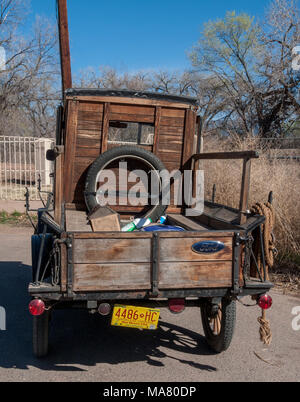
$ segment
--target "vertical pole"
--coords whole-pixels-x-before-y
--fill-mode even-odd
[[[64,100],[65,90],[72,87],[71,60],[70,55],[69,32],[68,25],[67,0],[57,0],[58,8],[58,28],[59,32],[60,52],[61,65],[62,83],[62,96]]]
[[[243,164],[243,169],[242,182],[241,193],[239,211],[239,221],[240,225],[243,225],[247,220],[247,216],[245,215],[245,211],[246,211],[248,207],[248,203],[250,184],[251,159],[245,158]]]

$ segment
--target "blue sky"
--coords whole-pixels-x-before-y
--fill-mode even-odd
[[[72,70],[76,74],[82,69],[89,67],[96,68],[101,65],[111,66],[119,70],[131,72],[142,69],[171,69],[178,70],[190,67],[186,53],[197,40],[205,22],[224,16],[227,10],[234,10],[238,12],[246,12],[259,18],[263,16],[265,10],[269,3],[269,0],[156,0],[116,0],[112,1],[96,0],[68,0],[70,38],[71,44]],[[35,15],[46,16],[54,22],[56,21],[55,6],[55,0],[31,0],[31,9],[30,20],[34,21]]]

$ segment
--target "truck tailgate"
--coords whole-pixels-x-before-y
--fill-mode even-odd
[[[120,291],[135,290],[167,289],[221,288],[232,286],[233,232],[175,232],[141,233],[80,233],[72,234],[72,286],[74,292]],[[223,242],[224,249],[216,253],[209,254],[196,252],[191,248],[195,243],[208,240]]]

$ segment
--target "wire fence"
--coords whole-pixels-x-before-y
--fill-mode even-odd
[[[40,200],[37,187],[39,179],[41,180],[41,187],[43,191],[52,191],[52,179],[50,175],[53,171],[53,162],[47,161],[46,156],[47,150],[53,147],[54,139],[26,137],[0,136],[0,200],[24,200],[25,188],[28,187],[30,195],[30,200]]]

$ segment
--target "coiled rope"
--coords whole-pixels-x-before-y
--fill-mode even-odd
[[[267,202],[266,204],[261,203],[257,203],[251,208],[251,212],[260,215],[265,216],[266,219],[264,224],[262,225],[263,245],[265,258],[266,272],[266,279],[269,280],[269,270],[273,267],[274,263],[274,258],[276,254],[275,240],[273,230],[275,223],[275,212],[273,207],[271,203]],[[261,251],[260,242],[258,238],[254,252],[256,257],[258,266],[261,275],[262,277],[264,272]]]
[[[262,226],[263,244],[265,260],[266,280],[269,280],[269,270],[273,267],[274,263],[274,259],[277,251],[275,247],[275,238],[273,234],[273,230],[275,223],[275,212],[273,207],[271,203],[267,202],[266,204],[262,203],[257,203],[251,208],[251,212],[264,216],[266,217],[265,222]],[[259,332],[261,341],[266,345],[270,345],[272,340],[272,334],[270,325],[270,321],[266,319],[266,310],[262,309],[262,315],[258,319],[260,326]],[[264,274],[264,270],[262,257],[261,250],[260,239],[257,239],[254,252],[257,261],[257,265],[262,278]]]

